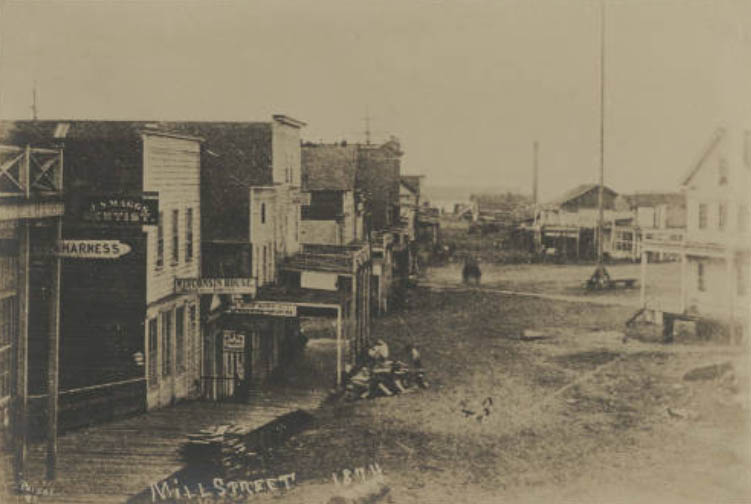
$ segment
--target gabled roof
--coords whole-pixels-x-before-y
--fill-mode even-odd
[[[545,204],[546,207],[558,207],[587,193],[593,190],[598,190],[599,184],[587,183],[585,184],[581,184],[568,191],[561,196]],[[611,193],[613,195],[618,195],[615,191],[606,186],[604,186],[602,191]]]
[[[307,191],[337,190],[342,191],[355,190],[355,179],[358,157],[358,145],[350,145],[330,144],[328,145],[303,145],[302,150],[302,189]]]
[[[0,142],[22,145],[28,144],[35,145],[55,143],[62,143],[68,140],[126,141],[139,140],[142,133],[173,136],[185,136],[165,123],[159,123],[151,121],[119,121],[97,120],[27,120],[13,121],[0,121]],[[200,139],[190,134],[191,139]]]
[[[724,128],[720,127],[714,133],[708,144],[702,152],[700,157],[696,164],[689,169],[682,179],[681,184],[683,186],[687,185],[704,164],[705,161],[720,142],[727,132]]]
[[[424,178],[424,175],[401,175],[400,180],[401,184],[403,185],[414,194],[419,195],[420,193],[420,183],[422,178]]]
[[[685,196],[680,193],[635,193],[635,194],[623,196],[626,200],[631,208],[640,207],[655,207],[664,204],[675,206],[685,206]]]

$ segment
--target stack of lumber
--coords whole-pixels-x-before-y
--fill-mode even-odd
[[[212,426],[187,436],[187,441],[182,444],[180,451],[183,461],[190,467],[204,467],[209,466],[226,476],[240,473],[247,467],[248,459],[254,457],[255,453],[248,450],[247,441],[249,434],[253,431],[253,427],[240,424],[228,424],[224,425]]]

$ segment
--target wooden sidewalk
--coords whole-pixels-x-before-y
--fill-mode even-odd
[[[39,503],[123,503],[131,497],[184,467],[177,451],[188,435],[214,424],[243,423],[258,428],[280,416],[298,409],[315,410],[324,399],[322,392],[298,392],[256,393],[245,403],[184,402],[175,406],[151,411],[137,416],[68,433],[59,438],[57,480],[54,485],[54,495],[39,497]],[[32,486],[41,483],[44,477],[45,445],[41,443],[30,447],[27,479]]]

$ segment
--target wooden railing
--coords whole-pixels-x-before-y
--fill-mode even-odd
[[[0,145],[0,197],[19,197],[27,199],[48,196],[62,196],[63,182],[63,154],[62,149],[49,149]]]

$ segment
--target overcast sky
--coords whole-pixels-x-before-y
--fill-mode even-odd
[[[31,88],[37,82],[39,119],[268,120],[273,113],[285,113],[308,123],[302,135],[311,141],[362,140],[367,112],[376,138],[397,135],[406,151],[402,172],[426,174],[428,184],[497,185],[531,191],[532,141],[540,141],[540,191],[544,200],[578,183],[596,181],[599,158],[599,2],[582,0],[556,1],[373,1],[287,0],[220,2],[189,2],[31,2],[0,1],[0,117],[30,118]],[[672,189],[720,124],[751,124],[751,0],[608,0],[606,28],[606,183],[618,191]]]

